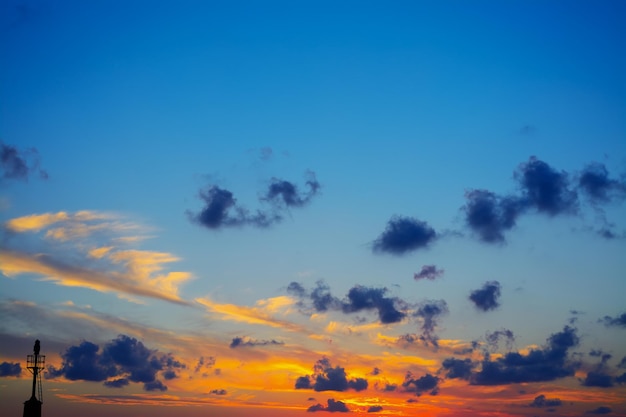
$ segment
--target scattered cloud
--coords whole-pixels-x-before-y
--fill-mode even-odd
[[[605,326],[610,327],[622,327],[626,328],[626,312],[618,316],[614,317],[608,316],[608,315],[599,320],[600,322],[604,323]]]
[[[290,283],[287,288],[287,292],[295,296],[300,299],[299,306],[303,309],[309,309],[315,312],[340,311],[347,314],[365,311],[376,311],[381,324],[390,324],[400,322],[408,315],[405,311],[409,304],[397,297],[387,297],[388,288],[375,288],[357,285],[350,289],[342,301],[331,294],[330,287],[322,281],[317,281],[315,287],[311,292],[307,291],[302,284],[295,282]]]
[[[568,360],[568,350],[578,345],[579,341],[575,328],[566,326],[563,330],[550,336],[545,347],[537,349],[532,349],[526,354],[511,352],[492,360],[488,356],[481,362],[482,370],[473,374],[470,381],[472,385],[498,385],[516,383],[550,381],[567,376],[573,375],[578,365]]]
[[[596,414],[601,415],[608,414],[612,413],[612,409],[610,407],[604,406],[600,406],[596,408],[591,410],[586,411],[585,414]]]
[[[0,377],[17,377],[21,375],[22,369],[20,363],[12,363],[7,361],[0,363]]]
[[[322,404],[318,404],[311,406],[307,409],[307,412],[316,412],[320,411],[333,412],[348,412],[350,411],[344,402],[337,400],[331,399],[327,399],[327,406],[323,406]]]
[[[608,171],[604,164],[598,163],[591,163],[586,166],[580,174],[578,180],[578,187],[583,193],[593,204],[602,203],[606,203],[619,200],[623,200],[626,196],[626,180],[622,179],[621,180],[610,178]]]
[[[430,374],[426,374],[419,378],[414,378],[412,373],[408,372],[402,385],[406,392],[414,392],[417,396],[421,396],[425,392],[429,392],[430,395],[437,395],[439,391],[438,385],[440,380],[439,378]]]
[[[501,294],[501,287],[499,281],[489,281],[484,284],[482,288],[472,291],[469,298],[474,304],[476,308],[482,311],[490,311],[498,308],[500,304],[498,300]]]
[[[580,209],[578,193],[584,194],[599,216],[603,226],[597,232],[604,238],[611,239],[621,236],[612,230],[612,226],[605,218],[600,205],[626,200],[626,179],[611,178],[606,167],[599,163],[589,163],[577,177],[577,181],[571,181],[569,173],[555,169],[532,155],[528,161],[520,164],[513,174],[520,192],[513,195],[500,195],[484,189],[473,189],[465,193],[466,203],[461,209],[465,214],[465,223],[480,240],[486,243],[505,243],[505,233],[514,228],[519,217],[530,212],[535,212],[553,217],[566,214],[578,214]]]
[[[230,348],[247,347],[261,346],[274,345],[283,345],[284,342],[273,340],[257,340],[246,337],[236,337],[232,339],[230,344]]]
[[[506,240],[503,233],[515,227],[517,218],[522,212],[524,208],[522,203],[518,198],[509,196],[503,197],[498,196],[494,193],[486,190],[470,190],[465,195],[467,202],[462,208],[465,213],[465,220],[467,225],[473,232],[477,234],[480,240],[487,243],[502,243]]]
[[[227,395],[227,391],[224,389],[214,389],[209,392],[209,393],[213,395],[218,395],[220,396]]]
[[[389,253],[395,255],[403,255],[409,252],[426,248],[437,239],[437,235],[434,229],[425,222],[409,217],[394,216],[388,222],[385,230],[373,243],[373,251],[380,253]]]
[[[465,380],[469,380],[476,365],[472,360],[467,358],[466,359],[448,358],[442,362],[442,369],[446,371],[445,376],[446,378],[453,379],[457,378]]]
[[[419,273],[414,273],[414,277],[415,281],[423,279],[434,280],[444,275],[444,269],[438,269],[436,265],[423,265]]]
[[[36,148],[30,148],[25,150],[21,150],[11,145],[6,144],[0,141],[0,178],[7,180],[20,180],[27,181],[30,175],[36,174],[42,179],[48,179],[48,174],[43,170],[39,168],[39,154]]]
[[[383,407],[381,406],[376,405],[374,406],[370,406],[367,410],[368,413],[372,413],[379,412],[383,411]]]
[[[339,366],[333,367],[328,358],[322,358],[316,362],[313,368],[314,371],[312,375],[308,375],[297,378],[295,385],[295,389],[312,389],[316,391],[346,391],[350,389],[357,391],[361,391],[367,389],[368,385],[368,381],[363,378],[354,378],[348,379],[345,369]]]
[[[168,389],[158,378],[158,373],[171,372],[185,368],[184,364],[175,359],[171,354],[159,354],[158,351],[147,348],[143,343],[134,338],[125,335],[122,335],[106,344],[101,350],[99,346],[88,341],[84,341],[79,345],[68,348],[61,356],[63,360],[62,364],[58,369],[53,366],[48,367],[47,377],[52,378],[64,377],[69,380],[79,380],[99,382],[103,382],[106,387],[117,388],[127,385],[131,382],[144,384],[143,388],[147,391],[164,391]]]
[[[305,185],[309,191],[303,193],[299,191],[297,185],[291,182],[277,178],[273,178],[263,196],[258,199],[262,203],[267,203],[271,206],[266,210],[258,209],[253,213],[243,206],[239,205],[232,192],[215,185],[210,186],[205,190],[201,190],[199,194],[200,199],[204,201],[204,206],[197,214],[188,210],[187,215],[192,222],[213,230],[229,227],[251,226],[263,228],[269,227],[283,220],[284,211],[293,207],[302,207],[308,204],[319,192],[321,185],[317,180],[314,172],[310,171],[306,173]]]
[[[542,394],[534,398],[534,399],[530,405],[532,407],[542,408],[547,407],[553,407],[562,406],[562,402],[560,399],[556,398],[546,398],[546,396]]]
[[[418,338],[427,345],[429,344],[438,347],[438,336],[434,333],[440,317],[448,313],[447,303],[443,300],[429,300],[419,303],[416,310],[413,314],[414,316],[422,319],[422,323],[421,327],[422,333]]]

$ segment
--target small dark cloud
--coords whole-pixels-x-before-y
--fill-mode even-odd
[[[541,213],[545,213],[552,216],[569,213],[576,213],[578,209],[578,200],[576,192],[570,189],[570,183],[567,173],[563,171],[557,171],[544,162],[533,156],[525,163],[521,163],[514,175],[519,183],[523,195],[524,203]]]
[[[318,312],[324,312],[330,309],[338,309],[341,304],[339,300],[331,295],[330,288],[328,285],[321,281],[317,281],[316,286],[310,294],[310,298],[313,303],[314,309]]]
[[[201,191],[199,195],[205,204],[204,208],[197,214],[188,212],[189,219],[194,222],[210,229],[218,229],[226,227],[235,227],[249,225],[260,227],[268,227],[282,218],[274,213],[266,213],[259,211],[255,214],[250,214],[246,208],[238,206],[233,194],[230,190],[223,189],[217,186],[213,186],[205,191]]]
[[[323,406],[322,404],[318,404],[311,406],[307,409],[307,412],[316,412],[320,411],[333,412],[348,412],[350,411],[344,402],[338,400],[336,401],[333,399],[327,399],[327,406]]]
[[[610,178],[607,168],[602,163],[591,163],[585,167],[578,177],[578,188],[588,197],[592,204],[601,203],[606,203],[618,200],[623,200],[626,196],[626,181]]]
[[[377,367],[375,367],[370,374],[371,375],[376,376],[382,373],[382,370]]]
[[[236,337],[232,339],[230,344],[230,348],[245,347],[263,346],[272,345],[283,345],[284,342],[273,340],[257,340],[245,337]]]
[[[0,363],[0,377],[16,377],[21,375],[22,371],[20,363],[14,363],[6,362],[7,361]]]
[[[588,414],[600,414],[598,415],[608,414],[612,413],[612,409],[609,407],[605,406],[601,406],[594,409],[586,411],[585,413]]]
[[[626,368],[626,356],[624,356],[621,360],[619,364],[616,366],[619,368]]]
[[[168,378],[175,377],[175,370],[187,367],[169,354],[160,354],[155,350],[149,349],[138,340],[125,335],[121,335],[105,345],[101,351],[97,344],[86,341],[77,346],[71,346],[61,356],[63,360],[60,368],[48,367],[48,377],[64,377],[70,380],[80,380],[102,382],[108,387],[119,387],[127,384],[125,382],[143,383],[146,391],[164,391],[168,389],[157,377],[159,373],[167,373]]]
[[[218,395],[220,396],[227,395],[227,391],[223,389],[214,389],[209,392],[209,393],[213,395]]]
[[[283,220],[285,210],[292,207],[302,207],[308,204],[314,196],[318,194],[320,186],[313,172],[307,172],[305,185],[309,190],[305,193],[300,193],[296,185],[286,180],[273,178],[264,194],[258,199],[262,203],[268,203],[270,207],[266,210],[259,209],[253,213],[245,207],[238,204],[232,192],[214,185],[205,190],[201,190],[199,194],[200,199],[204,201],[204,206],[197,214],[188,210],[187,215],[192,222],[213,230],[229,227],[251,226],[262,228],[267,228]]]
[[[401,322],[407,314],[397,309],[397,306],[403,304],[398,298],[385,297],[386,288],[371,288],[358,285],[349,290],[346,300],[342,303],[342,310],[346,313],[358,312],[364,310],[377,310],[379,318],[381,323],[386,324]]]
[[[375,405],[377,406],[370,406],[367,411],[369,413],[381,412],[383,409],[383,407],[381,406]]]
[[[605,326],[610,327],[622,327],[626,328],[626,313],[622,313],[621,315],[615,317],[605,316],[601,319],[598,321],[604,323]]]
[[[553,407],[562,406],[562,402],[560,399],[556,398],[546,398],[546,396],[542,394],[536,397],[535,397],[532,403],[530,403],[530,406],[533,407],[541,408],[546,407]]]
[[[491,332],[487,332],[485,338],[486,344],[490,351],[495,352],[498,348],[500,341],[503,339],[508,350],[511,350],[515,341],[515,337],[512,331],[504,328]]]
[[[526,354],[515,352],[510,352],[492,361],[488,355],[482,362],[482,369],[478,372],[473,373],[470,382],[474,385],[499,385],[515,383],[551,381],[560,378],[573,375],[578,366],[577,362],[573,363],[568,360],[568,350],[578,345],[579,339],[574,328],[566,326],[562,331],[554,334],[548,338],[546,346],[539,349],[532,349]]]
[[[402,385],[406,392],[412,392],[419,396],[428,391],[430,395],[437,395],[439,388],[438,389],[439,378],[430,374],[427,374],[419,378],[414,378],[411,372],[408,372]]]
[[[368,381],[363,378],[356,378],[348,379],[344,368],[338,366],[334,368],[327,358],[322,358],[316,362],[313,368],[314,374],[298,377],[295,384],[295,389],[312,389],[316,391],[346,391],[350,389],[357,391],[361,391],[367,389],[368,385]]]
[[[472,370],[475,368],[476,364],[469,359],[446,358],[442,363],[442,368],[446,371],[445,376],[446,378],[453,379],[459,378],[460,379],[469,380],[472,374]]]
[[[388,253],[395,255],[402,255],[412,251],[428,247],[437,237],[436,231],[425,222],[414,218],[395,216],[388,221],[385,231],[373,242],[373,252]]]
[[[288,207],[301,207],[307,205],[318,192],[321,186],[313,172],[308,172],[305,184],[308,189],[306,193],[301,193],[298,188],[294,183],[284,180],[276,178],[272,179],[264,196],[262,199],[279,208]]]
[[[505,242],[504,232],[513,228],[516,224],[516,220],[522,213],[525,207],[522,201],[518,198],[510,196],[502,197],[498,196],[494,193],[486,190],[470,190],[465,196],[467,203],[461,208],[465,213],[465,220],[468,227],[478,236],[481,241],[488,243],[501,243]]]
[[[500,304],[498,300],[501,293],[499,281],[489,281],[484,284],[482,288],[472,291],[469,298],[474,304],[476,308],[482,311],[489,311],[498,308]]]
[[[0,178],[10,180],[20,180],[27,181],[30,176],[36,173],[43,179],[48,179],[48,174],[39,168],[39,156],[38,151],[34,148],[30,148],[26,150],[20,150],[14,146],[8,145],[0,141]]]
[[[419,280],[423,279],[434,280],[444,275],[444,269],[438,269],[436,265],[423,265],[419,273],[414,273],[414,279]]]
[[[197,373],[202,370],[210,369],[211,368],[215,365],[216,361],[217,360],[213,357],[209,357],[205,358],[204,356],[201,356],[198,361],[194,369],[194,372]]]
[[[430,344],[436,347],[438,346],[438,336],[434,333],[440,317],[448,313],[447,303],[443,300],[428,300],[419,304],[413,315],[422,319],[422,324],[421,328],[422,332],[420,338],[426,345]]]
[[[350,289],[346,297],[342,300],[332,295],[330,288],[327,284],[322,281],[317,281],[314,289],[310,293],[299,283],[293,282],[288,285],[287,291],[301,300],[298,304],[303,309],[309,308],[316,312],[337,311],[341,311],[347,314],[365,311],[377,311],[380,323],[387,324],[399,322],[406,318],[406,314],[403,310],[407,307],[407,303],[397,297],[387,297],[388,288],[374,288],[357,285]],[[310,301],[310,306],[305,305],[305,301]]]

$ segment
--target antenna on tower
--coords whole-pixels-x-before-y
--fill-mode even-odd
[[[34,355],[27,355],[27,368],[33,375],[32,391],[31,398],[24,402],[24,412],[23,417],[41,417],[42,393],[42,385],[41,374],[45,366],[45,355],[40,355],[40,341],[36,339],[34,347]]]

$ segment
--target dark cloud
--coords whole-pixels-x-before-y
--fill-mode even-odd
[[[557,398],[553,398],[551,399],[546,397],[546,396],[542,394],[536,397],[535,397],[532,403],[530,403],[530,406],[533,407],[541,408],[546,407],[555,407],[563,405],[561,400]]]
[[[612,413],[612,409],[609,407],[605,406],[601,406],[591,410],[586,411],[586,414],[598,414],[602,415],[604,414],[608,414]]]
[[[307,412],[315,412],[319,411],[334,412],[348,412],[350,411],[346,405],[341,401],[332,399],[328,399],[326,407],[319,403],[315,405],[311,406],[307,409]]]
[[[15,377],[20,376],[22,371],[20,363],[14,363],[6,362],[7,361],[0,363],[0,377]]]
[[[475,368],[476,364],[469,359],[465,359],[447,358],[442,363],[442,368],[446,371],[445,376],[447,378],[453,379],[457,378],[467,380],[469,380],[472,374],[472,370]]]
[[[374,376],[378,375],[382,373],[382,370],[377,367],[375,367],[370,374]]]
[[[349,389],[360,391],[367,389],[368,385],[368,381],[363,378],[358,378],[348,379],[344,368],[338,366],[334,368],[326,357],[317,361],[313,368],[314,372],[313,375],[302,376],[296,379],[295,389],[312,389],[316,391],[345,391]]]
[[[582,385],[590,387],[595,387],[608,388],[613,386],[613,378],[611,375],[604,373],[600,371],[589,371],[586,376],[582,383]]]
[[[219,229],[225,227],[235,227],[249,225],[260,227],[268,227],[282,219],[277,213],[266,213],[258,210],[256,214],[250,214],[246,208],[238,206],[232,192],[212,185],[208,190],[200,192],[199,196],[205,202],[205,206],[197,215],[188,211],[188,215],[192,221],[210,229]]]
[[[244,337],[236,337],[232,339],[230,344],[230,348],[245,347],[263,346],[270,345],[283,345],[284,342],[273,340],[257,340]]]
[[[195,374],[196,373],[203,369],[208,369],[212,368],[215,364],[217,360],[213,357],[209,357],[205,358],[206,357],[200,357],[194,369]]]
[[[621,315],[615,317],[605,316],[601,319],[598,321],[603,322],[605,326],[610,327],[625,327],[626,329],[626,313],[622,313]]]
[[[48,368],[48,376],[53,378],[62,376],[70,380],[80,380],[102,382],[109,387],[118,387],[126,385],[128,381],[143,384],[146,391],[164,391],[168,389],[157,377],[159,372],[166,373],[170,380],[176,376],[175,369],[185,368],[185,365],[175,359],[171,355],[161,354],[144,346],[142,342],[125,335],[121,335],[105,345],[101,351],[98,345],[84,340],[79,346],[71,346],[61,356],[63,360],[61,367],[57,369],[52,366]]]
[[[436,231],[425,222],[413,218],[407,217],[394,216],[388,222],[385,230],[373,243],[373,252],[388,253],[396,255],[402,255],[408,252],[428,247],[437,237]]]
[[[514,175],[518,181],[523,195],[524,202],[528,207],[532,207],[541,213],[545,213],[552,216],[568,213],[575,213],[578,209],[578,201],[576,192],[570,189],[570,184],[567,173],[563,171],[557,171],[544,162],[533,156],[525,163],[521,163]]]
[[[322,281],[317,281],[316,286],[313,290],[310,295],[310,299],[312,300],[314,309],[318,312],[324,312],[330,309],[338,309],[341,304],[339,300],[331,295],[330,291],[330,287]]]
[[[486,343],[489,350],[493,352],[497,350],[500,341],[503,339],[508,350],[511,350],[515,341],[514,335],[512,331],[504,328],[491,332],[487,332],[485,338]]]
[[[607,168],[602,163],[592,163],[587,165],[580,175],[578,181],[578,188],[590,199],[592,203],[605,203],[626,198],[626,181],[622,180],[614,179],[609,178],[609,174]]]
[[[283,212],[290,207],[301,207],[309,203],[318,192],[321,187],[313,172],[308,172],[306,182],[308,193],[300,193],[295,185],[291,182],[274,178],[269,185],[267,191],[258,200],[262,203],[268,203],[272,207],[267,210],[257,210],[253,213],[243,206],[238,205],[232,192],[214,185],[207,189],[200,191],[199,196],[205,204],[200,213],[187,212],[189,219],[193,222],[213,230],[228,227],[251,226],[263,228],[269,227],[283,220]]]
[[[346,297],[342,300],[332,295],[329,286],[322,281],[317,281],[315,287],[310,293],[299,283],[293,282],[288,285],[287,290],[289,293],[301,299],[299,306],[303,308],[308,308],[303,301],[311,301],[310,307],[314,312],[341,311],[347,314],[364,311],[377,311],[380,323],[387,324],[394,323],[402,321],[407,315],[403,310],[407,307],[407,303],[396,297],[386,297],[387,288],[373,288],[357,285],[350,289]]]
[[[272,179],[262,200],[279,207],[301,207],[309,203],[313,197],[317,194],[320,188],[320,185],[313,172],[307,172],[307,179],[305,184],[308,189],[306,193],[299,192],[297,186],[291,182],[275,178]]]
[[[620,368],[626,368],[626,356],[624,356],[621,360],[619,364],[617,365],[619,369]]]
[[[485,190],[470,190],[465,196],[467,203],[461,208],[465,213],[465,220],[467,225],[473,232],[477,234],[480,240],[487,243],[501,243],[505,242],[504,233],[516,226],[516,221],[525,208],[523,203],[520,199],[510,196],[500,197],[492,192]]]
[[[403,304],[397,297],[391,298],[385,296],[387,288],[370,288],[362,286],[355,286],[349,290],[347,297],[342,306],[342,310],[347,313],[358,312],[364,310],[377,310],[379,318],[381,323],[386,324],[400,322],[406,317],[406,313],[398,310],[396,306]]]
[[[472,291],[469,298],[474,304],[476,308],[482,311],[488,311],[496,309],[500,305],[498,301],[501,293],[499,281],[489,281],[484,284],[482,288]]]
[[[372,413],[379,412],[383,410],[383,407],[381,406],[370,406],[367,411],[368,413]]]
[[[227,395],[227,391],[223,389],[214,389],[209,392],[209,393],[213,395],[218,395],[222,396],[223,395]]]
[[[423,279],[434,280],[440,277],[444,274],[444,269],[439,269],[434,265],[423,265],[419,273],[414,273],[414,279],[419,280]]]
[[[287,292],[297,297],[302,298],[306,296],[306,291],[305,289],[300,283],[296,282],[292,282],[288,285],[287,290]]]
[[[418,396],[422,395],[425,392],[429,392],[430,395],[437,395],[439,388],[438,389],[439,378],[430,374],[427,374],[419,378],[415,379],[410,371],[408,372],[402,385],[405,391],[414,393]]]
[[[38,173],[39,177],[46,180],[48,177],[47,173],[39,168],[39,156],[38,152],[35,148],[31,148],[25,151],[21,151],[15,147],[4,143],[0,140],[0,178],[10,180],[22,180],[27,181],[29,176],[34,173]]]
[[[419,339],[427,345],[430,344],[434,346],[438,346],[438,338],[435,332],[439,317],[448,313],[447,303],[443,300],[428,300],[419,304],[413,315],[422,319],[422,324],[421,328],[422,332]]]
[[[519,192],[512,195],[500,195],[484,189],[473,189],[465,193],[466,203],[461,209],[465,214],[465,223],[478,237],[481,241],[488,243],[505,243],[505,233],[515,227],[520,216],[533,212],[554,216],[566,214],[576,214],[579,210],[578,190],[585,195],[595,210],[603,224],[598,233],[603,237],[609,239],[626,236],[626,234],[614,232],[612,225],[605,218],[600,205],[626,199],[626,176],[619,179],[611,178],[605,165],[597,163],[589,164],[577,177],[576,183],[571,183],[568,173],[557,170],[532,155],[528,161],[520,164],[514,173],[514,177],[518,185]]]
[[[575,329],[567,326],[560,332],[552,335],[548,338],[546,346],[540,349],[532,349],[526,354],[521,354],[517,352],[510,352],[492,361],[488,356],[482,362],[482,370],[473,374],[469,382],[474,385],[498,385],[516,383],[550,381],[567,376],[573,375],[578,364],[568,362],[568,349],[578,345],[579,340]]]

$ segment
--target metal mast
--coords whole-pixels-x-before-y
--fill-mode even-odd
[[[31,398],[24,402],[24,412],[23,417],[41,417],[42,393],[41,374],[45,366],[45,355],[39,355],[40,351],[40,341],[36,339],[34,347],[34,355],[27,355],[27,369],[33,374],[33,378]]]

